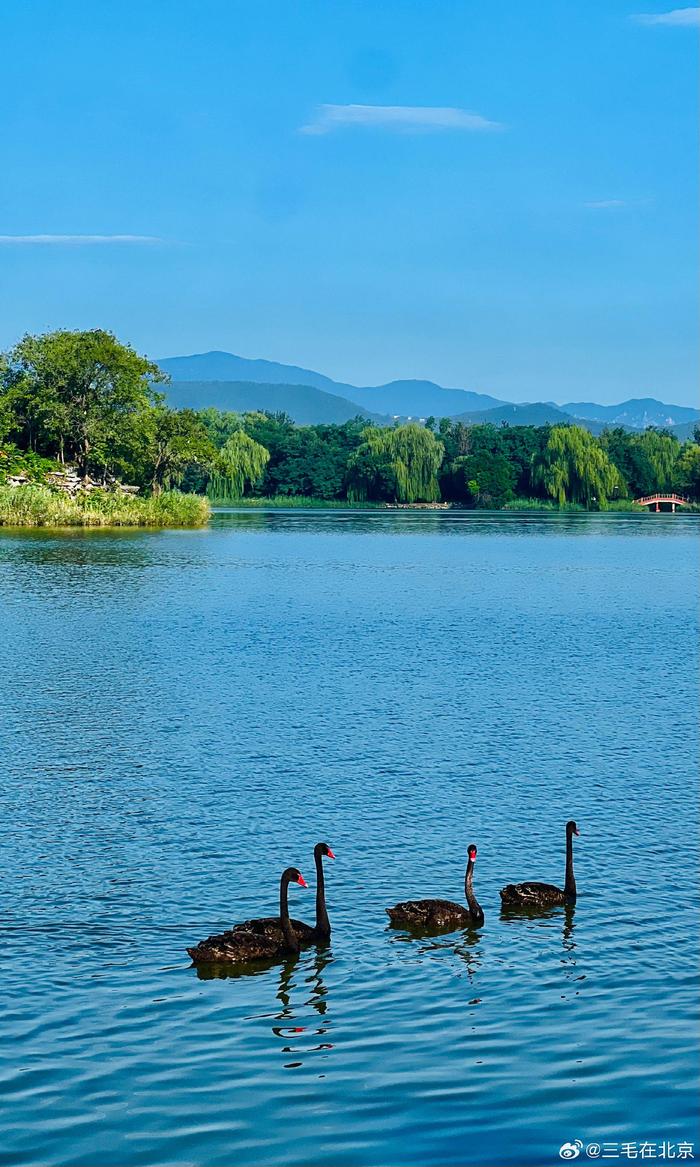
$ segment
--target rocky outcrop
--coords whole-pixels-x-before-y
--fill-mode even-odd
[[[103,481],[96,481],[89,476],[81,477],[73,467],[66,467],[62,469],[48,472],[45,476],[43,483],[39,483],[24,473],[8,474],[5,480],[10,487],[18,487],[28,485],[45,485],[64,492],[72,497],[81,492],[88,492],[98,489],[118,494],[133,496],[139,493],[140,487],[133,485],[124,484],[110,475],[106,475]]]
[[[65,492],[72,496],[82,491],[87,492],[97,489],[128,495],[136,495],[139,491],[139,487],[122,483],[110,475],[106,475],[103,481],[97,481],[88,476],[80,476],[73,467],[64,467],[66,468],[47,473],[45,481],[47,485]]]

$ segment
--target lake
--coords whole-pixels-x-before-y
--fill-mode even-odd
[[[0,532],[0,650],[3,667],[0,885],[2,931],[4,1136],[0,1164],[338,1167],[558,1163],[562,1143],[694,1142],[697,1157],[697,652],[698,518],[690,516],[248,511],[218,513],[207,531]],[[252,975],[203,980],[191,966],[184,947],[249,915],[276,913],[279,874],[290,862],[299,866],[313,889],[313,844],[327,839],[338,858],[326,866],[332,945]],[[479,931],[415,938],[389,927],[384,907],[427,894],[462,900],[467,843],[479,845],[474,886],[487,918]],[[576,820],[577,907],[534,918],[501,919],[498,889],[521,878],[563,882],[565,821]],[[292,915],[313,919],[314,891],[291,888]]]

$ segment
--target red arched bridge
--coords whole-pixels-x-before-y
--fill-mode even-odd
[[[658,493],[640,498],[634,501],[639,505],[651,507],[658,513],[662,504],[670,505],[672,512],[675,512],[676,506],[682,506],[689,505],[690,500],[674,493]]]

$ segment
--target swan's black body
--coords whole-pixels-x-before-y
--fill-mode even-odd
[[[301,947],[316,943],[326,943],[330,940],[331,928],[326,908],[323,857],[334,859],[335,855],[327,843],[318,842],[313,850],[316,870],[316,921],[314,926],[295,919],[290,921]],[[271,942],[281,942],[282,936],[280,917],[269,917],[243,923],[235,927],[234,931],[253,928],[256,933],[266,936]]]
[[[235,964],[261,960],[273,960],[299,953],[300,941],[288,911],[288,886],[291,881],[307,886],[298,869],[290,867],[283,872],[280,883],[280,915],[276,918],[265,918],[248,920],[221,934],[211,936],[194,947],[186,949],[194,964]],[[273,923],[277,924],[277,932],[267,927]]]
[[[484,924],[484,914],[474,895],[473,886],[473,870],[478,848],[471,843],[468,849],[468,862],[465,877],[465,895],[468,907],[449,901],[440,899],[426,899],[402,902],[386,910],[393,924],[418,930],[436,930],[449,928],[478,927]]]
[[[573,835],[580,835],[576,823],[571,819],[566,825],[566,863],[565,882],[563,890],[552,884],[531,881],[518,884],[509,884],[500,891],[503,909],[542,909],[575,903],[577,895],[573,864]]]

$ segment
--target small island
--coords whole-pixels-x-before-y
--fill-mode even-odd
[[[173,408],[167,403],[168,376],[158,365],[103,329],[26,335],[0,359],[0,526],[89,527],[199,527],[208,523],[212,505],[259,507],[352,507],[569,511],[644,511],[636,499],[676,492],[685,509],[700,510],[700,428],[685,442],[668,430],[653,428],[632,432],[619,425],[596,434],[579,424],[512,425],[474,424],[450,417],[377,424],[361,416],[339,424],[297,424],[284,412]]]

